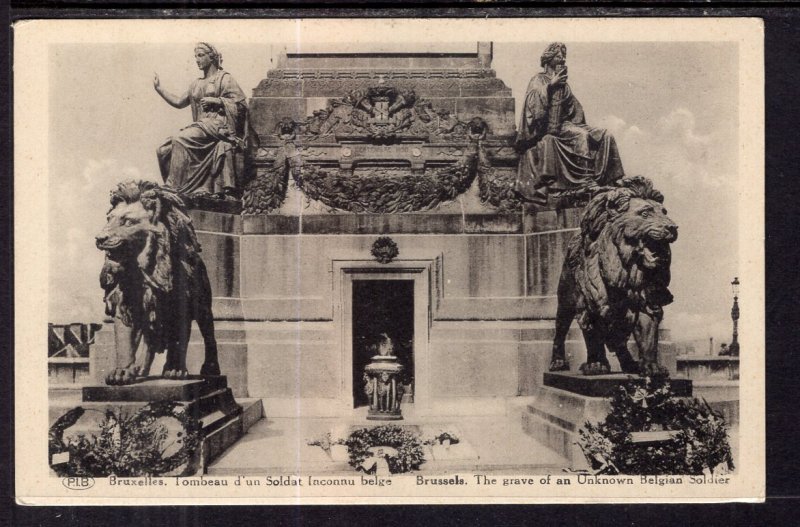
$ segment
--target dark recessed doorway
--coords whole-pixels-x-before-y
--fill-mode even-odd
[[[388,337],[393,343],[394,353],[404,368],[402,380],[406,387],[404,402],[412,402],[414,393],[413,386],[414,362],[413,352],[414,332],[414,280],[353,280],[352,302],[353,348],[353,399],[355,408],[368,405],[368,399],[364,389],[363,375],[365,367],[377,353],[378,345]]]

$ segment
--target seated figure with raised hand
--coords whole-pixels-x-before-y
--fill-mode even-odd
[[[515,189],[526,199],[535,203],[546,204],[550,190],[568,190],[582,187],[607,185],[625,176],[614,138],[604,129],[587,126],[582,106],[567,84],[566,45],[554,41],[542,54],[540,63],[544,70],[533,77],[528,84],[517,140],[517,148],[521,155]]]
[[[215,47],[207,43],[198,43],[195,48],[195,60],[203,76],[193,81],[187,92],[180,96],[173,95],[161,87],[158,74],[154,78],[154,88],[167,103],[176,108],[191,106],[193,122],[168,139],[157,151],[158,160],[164,183],[182,194],[201,194],[232,198],[238,197],[246,126],[246,97],[232,76],[221,68],[222,57]]]

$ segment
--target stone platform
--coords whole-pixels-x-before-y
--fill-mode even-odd
[[[459,437],[460,442],[449,447],[438,445],[424,447],[426,461],[420,468],[419,474],[488,473],[520,473],[535,474],[558,473],[568,464],[565,459],[524,433],[520,425],[518,408],[510,409],[502,415],[461,417],[456,419],[446,416],[416,416],[412,405],[403,410],[405,419],[399,426],[414,428],[424,438],[436,430],[448,431]],[[348,463],[346,449],[331,449],[330,453],[317,446],[308,445],[308,441],[330,433],[334,437],[347,434],[355,428],[380,426],[374,421],[366,421],[366,408],[354,411],[350,419],[334,418],[270,418],[258,422],[247,435],[208,467],[208,475],[283,475],[290,474],[313,475],[359,475]]]
[[[149,403],[159,401],[175,401],[184,406],[187,413],[201,422],[203,438],[197,456],[198,472],[203,473],[209,464],[246,433],[248,429],[264,415],[263,406],[260,400],[247,400],[240,404],[235,400],[225,376],[192,376],[183,380],[170,380],[154,377],[129,385],[119,386],[98,385],[84,386],[80,401],[67,398],[50,403],[50,423],[70,409],[79,405],[87,411],[77,423],[65,431],[65,437],[96,432],[107,409],[132,414]]]
[[[535,397],[522,413],[522,422],[525,432],[568,460],[573,469],[584,469],[589,468],[578,445],[579,431],[586,422],[598,422],[604,420],[610,410],[609,398],[616,388],[628,382],[644,382],[640,377],[619,373],[613,373],[606,375],[586,376],[567,372],[545,372],[543,385],[538,390]],[[692,393],[692,381],[688,379],[672,378],[670,382],[676,395],[680,397],[690,397]]]

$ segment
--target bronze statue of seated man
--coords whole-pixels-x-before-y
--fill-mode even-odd
[[[625,176],[614,138],[604,129],[591,127],[586,124],[583,108],[567,84],[566,46],[558,41],[549,45],[542,55],[540,62],[545,71],[535,75],[529,83],[517,138],[517,148],[520,153],[516,189],[526,200],[545,205],[550,191],[609,184]]]

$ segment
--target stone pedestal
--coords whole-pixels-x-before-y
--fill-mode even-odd
[[[555,388],[581,395],[592,397],[610,397],[617,388],[631,382],[643,384],[645,379],[636,375],[632,375],[619,372],[602,375],[595,375],[589,376],[581,374],[560,372],[545,372],[544,377],[544,386]],[[678,397],[688,397],[692,395],[692,381],[685,378],[670,378],[671,391]]]
[[[106,409],[121,409],[132,414],[148,403],[159,401],[174,401],[185,407],[187,414],[200,421],[202,428],[202,439],[199,449],[196,453],[196,465],[200,473],[204,473],[207,466],[245,433],[247,425],[263,416],[263,409],[259,403],[256,408],[248,408],[248,415],[244,415],[243,408],[236,401],[225,376],[192,376],[183,380],[169,380],[153,377],[137,383],[123,386],[91,385],[82,388],[82,408],[100,410],[94,414],[104,414]]]
[[[403,371],[403,367],[398,361],[396,356],[385,356],[377,355],[372,358],[372,362],[365,367],[366,384],[365,388],[370,400],[370,404],[367,417],[368,420],[402,420],[401,407],[403,385],[399,378],[399,374]]]
[[[645,382],[643,378],[621,373],[593,376],[585,376],[581,374],[556,372],[546,372],[544,376],[543,386],[538,389],[534,401],[523,411],[522,422],[524,431],[570,461],[572,468],[577,469],[589,468],[578,445],[579,431],[587,422],[597,423],[605,419],[610,410],[609,396],[620,386],[632,381],[637,382]],[[692,380],[673,378],[670,382],[674,393],[680,397],[690,397],[692,393]]]

